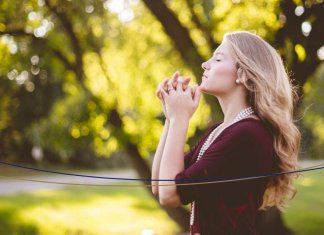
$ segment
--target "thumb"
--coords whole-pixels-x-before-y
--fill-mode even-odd
[[[159,84],[157,89],[156,92],[156,96],[160,99],[162,99],[161,92],[162,88],[163,89],[161,85],[162,84]]]
[[[198,87],[198,85],[197,83],[194,87],[193,86],[191,90],[192,98],[194,98],[195,93]]]
[[[202,87],[198,86],[194,94],[193,101],[196,108],[198,106],[201,95],[201,88]]]
[[[163,100],[164,102],[168,96],[168,94],[163,88],[159,90],[161,91],[161,96]]]

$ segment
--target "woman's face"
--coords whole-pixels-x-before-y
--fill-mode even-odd
[[[202,81],[200,85],[202,87],[202,91],[208,94],[215,95],[215,96],[219,95],[226,94],[232,91],[237,85],[235,81],[237,78],[237,72],[236,63],[234,59],[230,53],[230,50],[227,42],[223,41],[220,45],[215,51],[212,57],[206,62],[202,63],[202,67],[204,71],[202,78]]]

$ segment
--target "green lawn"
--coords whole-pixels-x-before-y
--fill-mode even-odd
[[[77,186],[73,186],[58,190],[44,190],[31,193],[25,193],[12,196],[0,197],[0,234],[12,235],[16,234],[22,235],[33,234],[52,235],[50,234],[61,235],[76,235],[131,234],[149,234],[147,230],[152,230],[160,234],[174,234],[179,230],[176,224],[171,221],[163,211],[159,209],[158,205],[143,188],[89,187]]]
[[[37,191],[33,193],[22,193],[9,196],[4,196],[0,197],[0,234],[11,235],[33,235],[37,234],[42,235],[60,234],[71,235],[136,234],[140,235],[151,234],[147,232],[152,229],[157,234],[168,235],[175,234],[179,229],[175,223],[171,222],[163,211],[159,209],[158,205],[143,188],[91,187],[75,186],[71,186],[58,190],[47,190]],[[287,224],[296,231],[297,235],[317,235],[324,234],[324,174],[321,170],[316,172],[306,173],[304,179],[300,179],[295,183],[298,188],[298,192],[284,216]]]
[[[304,173],[304,177],[299,179],[296,181],[297,193],[295,197],[291,202],[288,208],[286,213],[284,213],[284,218],[288,226],[293,229],[296,233],[296,235],[319,235],[324,234],[324,170],[317,170],[319,171],[308,172]]]

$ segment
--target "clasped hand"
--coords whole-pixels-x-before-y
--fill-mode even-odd
[[[193,87],[189,86],[190,78],[182,79],[178,71],[173,74],[172,79],[166,79],[158,85],[156,93],[162,104],[165,117],[166,117],[167,121],[189,121],[192,116],[196,110],[198,106],[201,94],[201,88],[197,85]]]

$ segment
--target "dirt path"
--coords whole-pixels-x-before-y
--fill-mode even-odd
[[[56,184],[40,182],[35,182],[4,178],[0,178],[0,195],[8,195],[21,192],[30,192],[38,190],[47,189],[52,189],[61,188],[67,185]],[[26,176],[16,176],[19,178],[24,178],[33,180],[48,181],[63,182],[67,183],[90,184],[109,184],[120,183],[124,181],[118,181],[96,178],[81,177],[65,175],[45,173],[42,173],[38,175]],[[132,178],[138,178],[138,177],[135,171],[131,169],[124,170],[110,170],[92,171],[72,172],[78,174],[91,175],[105,177]]]

